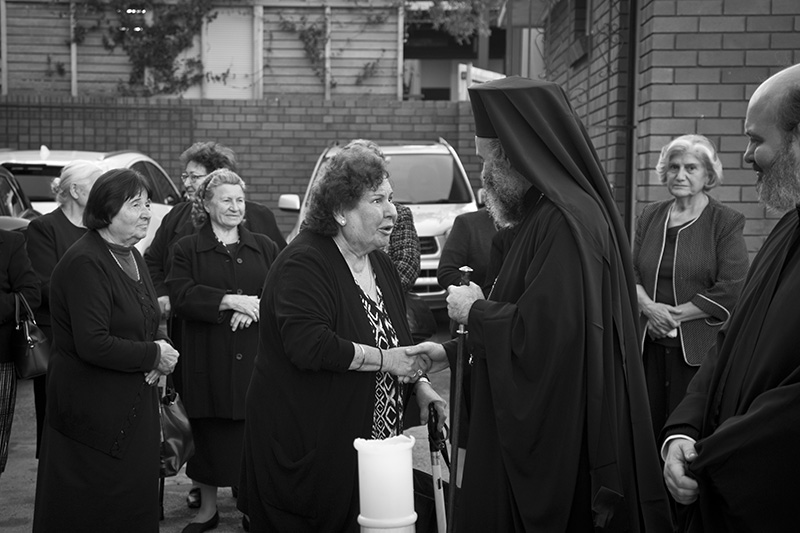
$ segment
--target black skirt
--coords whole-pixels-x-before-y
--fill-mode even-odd
[[[186,475],[193,480],[208,485],[218,487],[225,487],[238,486],[238,482],[241,466],[242,449],[244,436],[244,420],[236,420],[216,418],[190,418],[195,446],[195,453],[187,462]]]
[[[159,494],[160,438],[156,388],[144,388],[137,412],[139,418],[136,431],[130,436],[131,442],[121,460],[65,436],[50,426],[46,417],[38,468],[33,532],[93,532],[97,531],[143,533],[159,531],[160,506]]]

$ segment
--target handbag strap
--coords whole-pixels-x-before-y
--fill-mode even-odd
[[[22,293],[15,293],[15,319],[18,324],[22,319],[21,312],[23,308],[27,318],[28,319],[35,324],[35,320],[34,315],[26,299]]]

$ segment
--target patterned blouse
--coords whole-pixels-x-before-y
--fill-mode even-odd
[[[394,376],[387,372],[379,371],[376,374],[375,401],[371,439],[383,439],[398,435],[402,432],[403,409],[400,385]],[[359,286],[359,291],[363,307],[368,318],[375,338],[376,346],[382,350],[386,350],[399,345],[397,334],[385,309],[383,296],[376,279],[377,303],[368,297]]]

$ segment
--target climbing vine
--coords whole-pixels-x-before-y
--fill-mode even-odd
[[[324,82],[325,78],[325,61],[324,52],[328,37],[324,18],[316,21],[312,22],[304,15],[295,20],[285,17],[282,13],[279,16],[279,26],[281,30],[297,34],[298,38],[303,44],[305,54],[311,63],[312,69],[315,75]],[[331,88],[336,86],[335,80],[331,79]]]
[[[132,66],[131,73],[127,83],[120,82],[118,89],[122,95],[151,96],[161,94],[180,94],[188,88],[201,82],[204,76],[225,81],[226,73],[215,75],[204,73],[201,60],[196,57],[179,58],[181,54],[192,47],[195,37],[200,34],[204,22],[212,22],[212,0],[178,0],[173,3],[158,3],[150,0],[134,3],[129,0],[84,0],[75,3],[73,41],[80,45],[90,31],[102,31],[102,44],[109,51],[120,48],[126,53]]]

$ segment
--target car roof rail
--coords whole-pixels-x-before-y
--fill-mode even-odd
[[[118,150],[104,153],[100,160],[102,160],[118,155],[128,153],[134,153],[143,155],[143,153],[138,150],[132,149],[126,149],[122,150]]]

